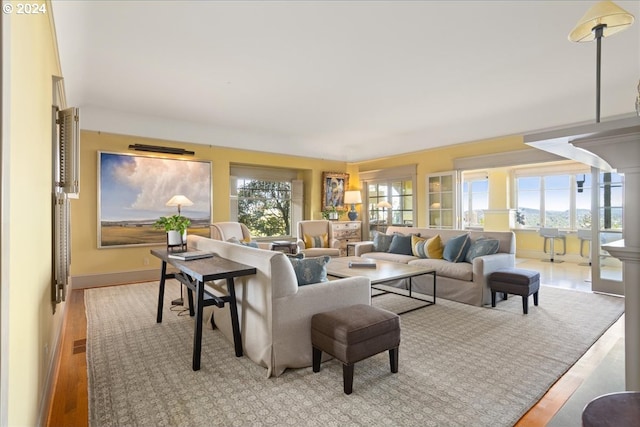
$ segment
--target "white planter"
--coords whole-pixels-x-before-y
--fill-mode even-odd
[[[167,242],[168,246],[176,246],[181,245],[183,244],[183,236],[184,238],[186,242],[186,231],[182,237],[178,231],[172,230],[167,232]]]

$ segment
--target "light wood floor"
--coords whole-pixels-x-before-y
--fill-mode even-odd
[[[54,394],[46,425],[53,427],[83,427],[88,425],[87,367],[86,358],[86,322],[83,290],[72,290],[68,298],[66,315],[62,335],[62,347],[58,363]],[[568,372],[558,380],[534,407],[520,419],[516,426],[545,426],[574,392],[602,361],[618,340],[624,336],[624,315],[600,338]],[[542,277],[542,283],[565,287],[584,289],[584,282],[588,282],[588,274],[584,267],[572,266],[563,263],[562,272],[556,271],[553,280]],[[519,265],[528,268],[532,267],[532,261]],[[545,269],[555,268],[546,264]]]

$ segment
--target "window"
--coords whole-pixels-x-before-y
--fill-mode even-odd
[[[302,211],[302,182],[295,179],[296,171],[242,167],[232,167],[231,192],[231,220],[241,222],[247,226],[252,236],[258,238],[264,238],[291,237],[294,231],[293,226],[301,219]]]
[[[414,193],[416,170],[416,165],[407,165],[402,167],[360,172],[359,177],[363,184],[362,188],[366,189],[363,204],[363,231],[363,239],[373,238],[372,231],[385,232],[388,225],[403,226],[414,226],[415,207]],[[387,202],[391,207],[378,206],[382,202]]]
[[[413,180],[394,180],[389,182],[369,183],[367,187],[368,191],[367,207],[368,206],[369,231],[375,231],[385,232],[387,225],[404,226],[413,226]],[[387,202],[391,205],[390,209],[379,205],[382,202]]]
[[[291,182],[281,181],[269,181],[238,178],[237,183],[238,213],[238,221],[244,224],[249,228],[251,235],[256,237],[285,236],[291,235]]]
[[[623,176],[616,173],[604,173],[600,175],[600,225],[600,230],[623,230],[623,195],[624,191],[623,182]]]
[[[559,167],[550,167],[542,171],[538,167],[535,174],[530,170],[516,170],[516,186],[517,208],[518,214],[524,217],[524,227],[550,227],[570,230],[591,228],[592,222],[591,199],[593,183],[591,173],[587,171],[576,173],[566,173],[571,167],[564,167],[564,173],[558,173]],[[622,230],[622,198],[623,190],[622,177],[615,173],[601,173],[599,177],[600,181],[600,230],[612,229],[617,230]]]
[[[544,193],[543,203],[544,209],[544,226],[547,227],[566,229],[572,228],[570,219],[571,201],[570,183],[571,177],[568,175],[552,175],[543,177]]]
[[[473,177],[469,178],[465,176],[462,185],[462,207],[464,222],[464,226],[477,227],[484,227],[484,211],[488,209],[489,204],[488,181],[487,177]]]

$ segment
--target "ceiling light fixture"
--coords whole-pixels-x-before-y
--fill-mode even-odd
[[[601,70],[601,38],[609,36],[626,29],[634,22],[634,16],[610,1],[601,1],[590,8],[571,32],[568,37],[570,41],[577,42],[588,42],[596,39],[597,45],[596,72],[596,123],[600,123],[600,92]]]

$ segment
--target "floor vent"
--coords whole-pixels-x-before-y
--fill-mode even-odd
[[[85,339],[77,340],[73,342],[73,354],[84,353],[86,352],[86,337]]]

